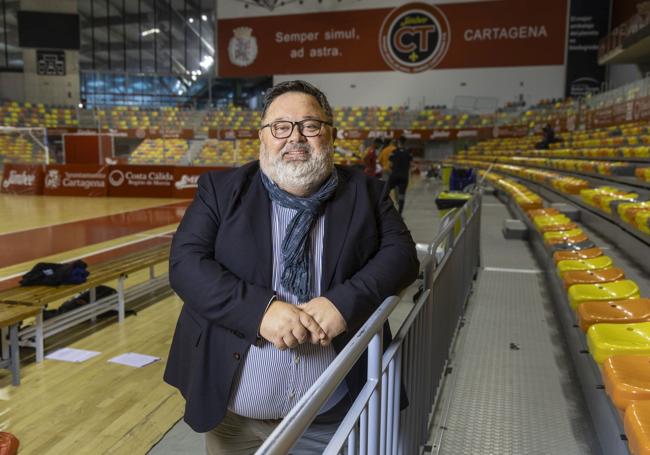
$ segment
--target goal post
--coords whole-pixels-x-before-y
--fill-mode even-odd
[[[40,127],[22,127],[0,126],[0,161],[4,162],[25,163],[41,163],[50,164],[50,152],[48,144],[47,132],[46,128]]]

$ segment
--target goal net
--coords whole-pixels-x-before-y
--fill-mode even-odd
[[[29,127],[14,127],[0,126],[0,163],[42,163],[49,164],[51,158],[47,138],[47,133],[45,128]]]

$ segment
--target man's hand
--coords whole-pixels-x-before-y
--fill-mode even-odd
[[[314,318],[300,309],[300,307],[276,299],[268,308],[260,324],[260,335],[281,350],[288,348],[294,348],[299,345],[308,341],[314,344],[322,344],[326,337],[326,333],[314,319]]]
[[[335,337],[344,332],[347,328],[346,322],[339,311],[330,300],[324,297],[317,297],[302,305],[299,305],[299,308],[312,317],[325,332],[328,338],[320,341],[322,346],[328,345]]]

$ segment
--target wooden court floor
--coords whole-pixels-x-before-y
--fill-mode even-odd
[[[175,295],[150,305],[121,324],[110,324],[98,330],[88,327],[69,347],[99,351],[101,355],[82,363],[66,363],[47,360],[40,364],[23,361],[20,387],[12,387],[9,372],[0,369],[0,431],[8,431],[17,436],[21,442],[20,454],[92,454],[115,453],[144,454],[182,417],[183,400],[175,390],[163,383],[162,376],[175,324],[182,304]],[[11,286],[37,262],[64,262],[81,257],[90,263],[169,240],[189,201],[183,200],[130,198],[93,198],[18,196],[0,194],[0,278],[0,289]],[[135,352],[160,357],[161,361],[140,369],[109,363],[108,359],[125,352]],[[128,278],[127,287],[147,279],[148,272],[142,271]],[[166,263],[156,266],[158,274],[167,268]],[[29,350],[22,355],[29,359]]]

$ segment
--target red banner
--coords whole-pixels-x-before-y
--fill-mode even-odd
[[[55,164],[46,166],[43,194],[47,195],[64,196],[108,196],[107,186],[108,166],[102,165],[70,164],[72,165]]]
[[[174,168],[174,184],[172,192],[172,196],[175,198],[193,198],[197,189],[199,176],[210,170],[223,169],[227,169],[224,167],[195,167],[191,166],[183,167],[178,166]]]
[[[42,165],[5,163],[4,166],[1,192],[5,193],[30,195],[43,194],[43,180],[44,170]]]
[[[108,175],[108,196],[133,197],[171,197],[174,179],[174,167],[168,166],[128,165],[111,166]]]
[[[218,74],[223,77],[239,77],[284,74],[395,70],[410,73],[425,71],[434,68],[460,68],[559,65],[564,64],[567,0],[496,0],[467,3],[432,5],[424,3],[411,3],[395,8],[388,8],[274,16],[250,17],[219,20],[217,26],[219,61]]]

